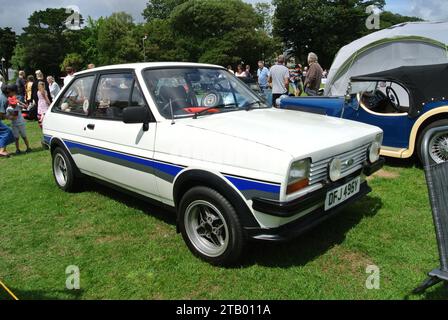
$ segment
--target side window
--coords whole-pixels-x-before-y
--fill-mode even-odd
[[[89,110],[90,101],[89,101],[92,88],[95,77],[94,75],[75,79],[54,108],[55,111],[60,111],[62,112],[80,115],[87,115]]]
[[[135,85],[133,74],[129,73],[124,74],[108,74],[100,76],[98,83],[94,105],[94,110],[92,114],[93,117],[115,120],[121,120],[122,118],[123,109],[129,107],[131,98],[134,100],[134,94],[137,101],[138,99],[138,93],[133,93]]]
[[[131,102],[131,107],[142,107],[146,105],[145,102],[143,95],[136,81],[134,81],[133,89],[132,93]]]

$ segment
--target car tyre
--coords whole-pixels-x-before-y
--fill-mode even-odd
[[[448,132],[442,132],[444,133],[433,135],[430,139],[430,147],[431,145],[435,146],[430,153],[430,164],[434,164],[444,162],[441,160],[448,161]],[[418,158],[421,164],[424,164],[424,158],[422,152],[422,148],[424,139],[428,133],[428,131],[434,128],[445,126],[448,126],[448,119],[442,119],[444,120],[439,120],[432,123],[425,128],[419,136],[417,145],[417,152]]]
[[[180,202],[179,209],[179,227],[184,240],[191,252],[198,257],[205,261],[214,265],[223,266],[230,266],[236,264],[242,255],[245,245],[245,238],[244,233],[234,207],[226,198],[216,191],[207,187],[199,186],[191,189],[185,193]]]
[[[60,147],[56,147],[52,154],[52,163],[53,175],[56,183],[60,189],[66,192],[74,192],[78,190],[81,184],[80,178],[77,173],[77,168],[72,159],[64,149]]]

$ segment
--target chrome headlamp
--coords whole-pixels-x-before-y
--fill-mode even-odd
[[[383,135],[382,133],[377,135],[375,141],[369,146],[368,153],[368,159],[370,163],[374,163],[378,161],[380,158],[380,154],[383,137]]]
[[[310,159],[305,159],[303,160],[297,161],[292,164],[289,171],[288,177],[287,194],[291,194],[309,185]]]
[[[329,167],[329,174],[330,180],[334,182],[340,179],[342,174],[342,162],[339,158],[335,158],[330,162]]]

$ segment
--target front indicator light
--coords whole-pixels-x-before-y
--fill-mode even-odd
[[[300,181],[299,181],[292,184],[288,185],[287,189],[287,193],[288,195],[296,192],[308,186],[309,184],[309,179],[305,179]]]
[[[288,177],[288,183],[286,192],[288,195],[296,192],[308,186],[309,184],[310,162],[307,158],[306,160],[295,161],[291,166]]]

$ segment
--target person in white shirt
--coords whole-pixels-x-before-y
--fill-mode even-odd
[[[75,72],[73,68],[71,67],[67,67],[66,70],[67,75],[64,79],[64,86],[65,86],[74,78],[74,74]]]
[[[57,95],[58,94],[60,90],[60,86],[56,83],[53,76],[48,76],[47,79],[47,81],[49,85],[50,94],[53,100],[54,100]]]
[[[269,74],[269,82],[272,88],[272,103],[274,107],[276,107],[277,100],[283,96],[288,94],[289,82],[290,75],[289,70],[284,64],[285,63],[285,59],[283,55],[280,55],[277,60],[277,64],[271,67]]]

